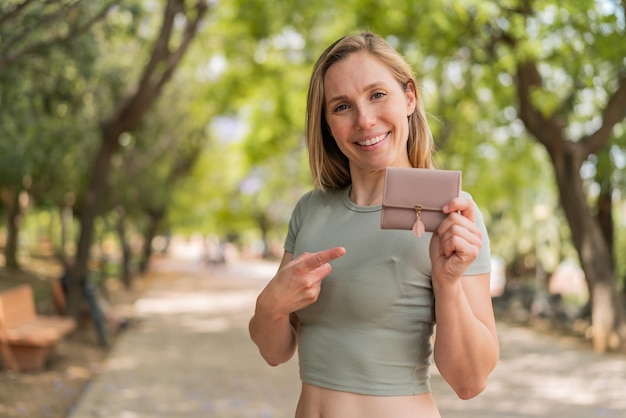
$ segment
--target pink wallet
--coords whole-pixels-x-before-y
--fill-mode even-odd
[[[381,229],[393,229],[412,230],[415,235],[419,237],[425,232],[435,232],[446,215],[442,211],[442,207],[452,199],[459,196],[461,191],[461,172],[453,170],[425,169],[397,167],[388,167],[385,176],[381,220]]]

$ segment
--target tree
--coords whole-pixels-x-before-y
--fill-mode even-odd
[[[94,39],[86,31],[102,19],[114,2],[47,2],[26,0],[21,2],[12,2],[0,6],[0,83],[3,87],[0,92],[0,186],[8,231],[5,251],[6,263],[9,268],[19,269],[17,254],[20,222],[26,208],[33,206],[61,206],[66,194],[77,187],[83,166],[80,156],[90,148],[90,136],[87,130],[90,108],[85,102],[85,96],[89,94],[85,89],[91,74],[94,60],[93,47]]]
[[[94,231],[94,222],[98,214],[105,190],[112,157],[120,148],[119,138],[121,134],[137,129],[142,119],[159,96],[165,84],[169,81],[196,34],[200,23],[208,9],[206,2],[201,0],[196,1],[191,8],[184,0],[168,0],[164,6],[162,23],[147,63],[136,86],[132,86],[110,115],[101,123],[101,143],[94,162],[90,182],[87,188],[80,213],[80,221],[81,229],[77,247],[76,263],[71,273],[72,277],[68,302],[68,314],[77,315],[79,311],[82,290],[87,274],[87,268]],[[175,29],[179,19],[184,19],[184,28],[179,35]],[[179,42],[175,47],[172,46],[177,37]]]
[[[624,37],[624,7],[619,10],[623,22],[619,24],[617,15],[603,15],[589,3],[581,2],[583,7],[570,10],[526,7],[511,12],[511,17],[527,28],[538,23],[549,14],[558,14],[564,29],[577,29],[577,33],[562,47],[567,52],[587,57],[586,62],[573,63],[555,58],[551,52],[518,54],[514,72],[519,116],[532,136],[545,147],[552,161],[562,207],[571,229],[573,241],[590,285],[592,310],[594,349],[604,351],[611,345],[611,341],[620,331],[622,340],[626,341],[623,309],[616,286],[613,257],[611,176],[607,173],[600,179],[601,191],[595,210],[591,205],[580,174],[582,165],[590,156],[605,154],[613,138],[614,127],[626,119],[626,74],[623,70],[623,58],[626,48],[613,49]],[[506,45],[516,53],[527,43],[511,30],[492,29],[494,46]],[[571,127],[579,121],[580,108],[591,96],[597,104],[598,113],[589,116],[587,129],[577,131]],[[575,12],[584,12],[595,17],[595,24],[603,29],[594,30],[594,25],[582,25]],[[591,46],[582,41],[590,36],[595,40]],[[566,83],[560,83],[556,77],[564,78]]]
[[[45,56],[52,50],[61,46],[70,44],[76,39],[90,30],[95,23],[102,20],[113,6],[121,0],[93,1],[70,1],[66,0],[54,2],[39,0],[8,1],[0,6],[0,29],[3,41],[0,45],[0,68],[9,67],[32,56]]]
[[[194,96],[195,86],[182,77],[173,81],[173,88],[169,89],[155,106],[152,112],[144,118],[142,125],[133,135],[124,134],[123,149],[115,165],[116,169],[111,177],[108,191],[108,208],[114,208],[118,216],[117,229],[123,256],[121,278],[128,289],[132,284],[131,259],[132,253],[126,238],[126,225],[132,226],[142,234],[144,239],[139,268],[140,273],[146,272],[152,251],[152,241],[165,222],[176,189],[193,168],[203,149],[207,147],[208,139],[205,129],[209,105],[197,106]],[[128,182],[129,177],[133,179],[132,183]]]
[[[545,84],[534,60],[530,59],[518,65],[516,84],[518,89],[520,117],[533,136],[545,146],[553,162],[558,186],[561,203],[572,231],[574,243],[579,253],[582,266],[590,283],[594,337],[594,347],[599,351],[605,351],[609,345],[611,336],[623,326],[624,319],[616,287],[616,279],[614,272],[612,230],[612,195],[610,185],[610,177],[601,179],[600,185],[605,186],[600,197],[596,217],[589,205],[580,174],[582,164],[593,154],[599,154],[608,146],[614,125],[626,118],[626,76],[621,77],[617,89],[612,91],[604,109],[600,127],[591,133],[585,135],[576,142],[570,141],[564,131],[563,111],[543,115],[537,101],[532,99],[533,93],[545,91]],[[621,338],[626,339],[626,330]]]

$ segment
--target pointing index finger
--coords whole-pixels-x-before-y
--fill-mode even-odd
[[[346,251],[344,247],[335,247],[330,249],[325,250],[315,253],[305,262],[306,267],[312,271],[320,267],[333,260],[345,255]]]

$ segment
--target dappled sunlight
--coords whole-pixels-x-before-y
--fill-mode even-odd
[[[546,376],[533,388],[537,397],[569,403],[577,405],[592,405],[601,401],[599,393],[590,392],[588,383],[579,379],[571,377],[555,376]]]
[[[131,356],[127,357],[122,356],[118,356],[110,360],[107,364],[107,370],[112,371],[116,371],[131,370],[137,367],[138,364],[137,359]]]
[[[225,313],[247,309],[254,304],[258,293],[255,291],[230,291],[215,293],[204,293],[198,294],[182,293],[160,294],[153,297],[148,296],[137,301],[135,308],[137,315],[142,316],[179,314],[184,313],[206,313],[210,314],[221,313]]]
[[[96,416],[142,417],[155,416],[177,417],[188,416],[233,416],[278,417],[288,416],[285,411],[294,411],[298,393],[296,361],[279,368],[271,368],[266,365],[249,339],[245,325],[254,307],[256,289],[223,289],[205,290],[149,291],[136,307],[143,317],[134,333],[121,338],[98,381],[99,390],[86,394],[84,409]],[[287,375],[292,383],[284,385]]]
[[[600,355],[573,343],[534,333],[526,329],[501,326],[501,359],[490,377],[488,385],[484,392],[475,398],[468,401],[459,400],[434,368],[433,373],[433,391],[442,409],[442,415],[448,418],[545,417],[560,417],[582,416],[586,418],[601,417],[622,418],[626,409],[626,398],[624,394],[624,379],[626,375],[626,358],[618,355]]]
[[[172,322],[193,332],[200,333],[218,333],[234,327],[241,327],[242,321],[246,322],[253,313],[257,297],[262,287],[277,271],[277,263],[260,260],[239,261],[210,269],[192,259],[166,259],[157,266],[157,279],[152,289],[136,302],[134,310],[137,317],[158,321]],[[181,271],[185,272],[182,276]]]
[[[253,313],[258,290],[241,289],[227,291],[221,290],[190,293],[192,292],[151,292],[136,303],[135,310],[138,317],[160,322],[173,323],[194,333],[219,333],[235,327],[241,328],[242,319],[251,317]],[[150,324],[146,324],[146,330],[150,329]]]
[[[208,318],[204,319],[200,318],[187,318],[181,322],[181,326],[187,328],[196,332],[205,332],[207,333],[220,332],[224,331],[233,326],[234,326],[233,322],[226,318],[220,317],[215,318]]]
[[[298,356],[280,367],[272,368],[263,361],[248,334],[247,325],[255,307],[256,297],[277,266],[273,263],[239,261],[199,275],[190,269],[176,274],[170,271],[157,272],[152,285],[135,304],[135,311],[139,319],[137,327],[120,339],[100,378],[98,391],[88,395],[86,402],[98,405],[89,410],[103,416],[143,417],[154,416],[187,416],[193,413],[218,417],[249,416],[275,418],[292,416],[299,395]],[[556,338],[536,333],[527,329],[498,324],[501,347],[501,358],[483,393],[468,401],[460,400],[433,366],[432,388],[443,418],[540,418],[546,417],[623,418],[626,402],[623,391],[626,374],[626,359],[622,356],[596,354],[573,339]]]

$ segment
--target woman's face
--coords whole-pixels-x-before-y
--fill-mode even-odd
[[[367,52],[352,53],[346,58],[332,65],[327,71],[324,78],[325,93],[324,91],[325,114],[331,133],[341,151],[349,159],[351,175],[378,172],[389,166],[411,166],[407,155],[408,127],[408,117],[415,109],[415,87],[411,84],[405,91],[386,66]]]

